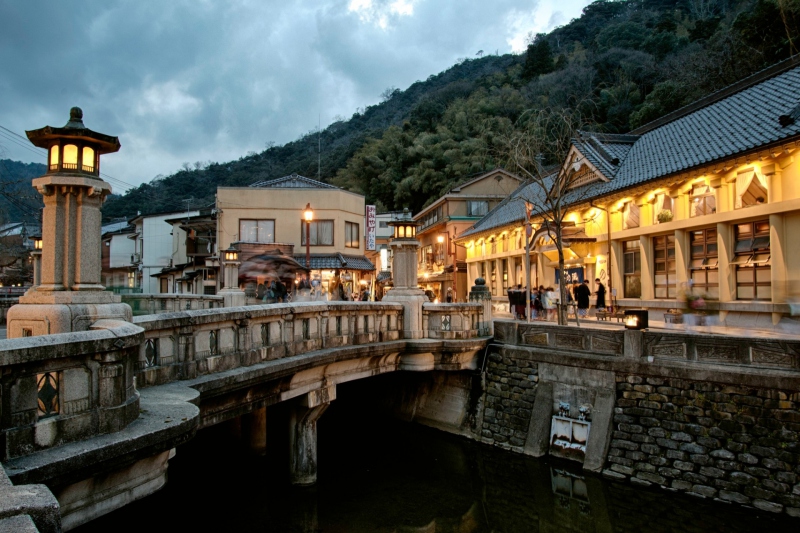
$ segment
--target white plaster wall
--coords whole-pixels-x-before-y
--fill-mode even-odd
[[[190,211],[186,213],[170,213],[144,218],[142,222],[142,285],[143,293],[159,293],[159,280],[150,276],[170,265],[170,260],[185,258],[185,244],[181,245],[180,243],[185,243],[185,232],[165,221],[169,219],[173,219],[185,214],[190,217],[200,214],[196,211]],[[172,231],[180,233],[174,242]],[[182,256],[179,248],[184,245]]]
[[[110,240],[110,249],[109,254],[110,268],[119,268],[131,265],[131,257],[135,251],[135,239],[129,239],[127,234],[122,234],[120,235],[113,235]]]

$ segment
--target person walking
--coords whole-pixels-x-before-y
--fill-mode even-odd
[[[590,299],[591,293],[588,280],[584,280],[584,282],[578,285],[575,289],[575,297],[577,301],[577,313],[580,318],[584,318],[588,315],[588,311],[590,304]]]
[[[596,278],[595,281],[597,289],[595,293],[597,298],[596,303],[596,310],[599,311],[601,310],[605,312],[606,308],[605,297],[606,291],[605,287],[599,278]]]

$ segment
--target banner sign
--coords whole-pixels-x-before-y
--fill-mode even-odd
[[[366,205],[366,250],[371,251],[376,250],[376,207],[373,205]]]
[[[565,279],[567,284],[582,283],[584,280],[584,274],[583,267],[579,267],[575,268],[565,268]],[[559,271],[556,267],[555,271],[555,275],[556,283],[560,283]]]

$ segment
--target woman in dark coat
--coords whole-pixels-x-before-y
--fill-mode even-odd
[[[596,278],[595,281],[597,287],[596,294],[597,298],[596,307],[597,310],[606,310],[605,296],[606,292],[605,286],[601,282],[600,278]]]
[[[590,298],[591,292],[588,285],[588,280],[586,280],[575,288],[575,294],[577,302],[578,312],[579,316],[583,317],[587,316],[590,303]]]

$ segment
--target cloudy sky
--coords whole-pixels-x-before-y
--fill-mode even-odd
[[[486,53],[522,52],[528,32],[545,32],[578,16],[588,0],[151,0],[0,0],[0,158],[44,163],[44,154],[8,132],[20,133],[47,125],[64,126],[71,106],[83,108],[86,127],[121,138],[122,151],[104,157],[102,167],[117,192],[178,170],[184,162],[232,160],[252,151],[262,151],[270,140],[281,145],[315,129],[320,119],[323,128],[338,116],[348,118],[359,108],[380,102],[380,94],[388,87],[404,88],[482,50]]]

